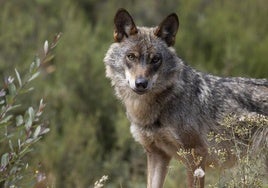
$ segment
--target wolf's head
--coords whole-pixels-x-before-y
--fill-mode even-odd
[[[169,15],[156,27],[149,28],[145,27],[137,27],[129,13],[124,9],[119,9],[116,14],[114,20],[115,29],[114,30],[114,41],[116,42],[111,45],[104,59],[106,66],[106,76],[110,78],[117,91],[117,94],[121,95],[123,91],[142,95],[151,92],[160,92],[166,88],[169,87],[171,79],[178,68],[178,59],[172,46],[175,44],[175,38],[179,25],[178,16],[174,13]]]

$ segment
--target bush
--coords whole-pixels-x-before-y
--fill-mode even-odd
[[[42,118],[42,116],[45,105],[42,98],[37,108],[35,108],[23,103],[23,97],[30,98],[30,91],[34,90],[31,86],[32,81],[40,75],[40,69],[43,64],[51,60],[53,56],[50,53],[57,43],[60,35],[57,35],[51,45],[46,41],[44,45],[44,56],[41,60],[38,56],[34,60],[25,76],[21,77],[20,73],[15,68],[15,73],[16,77],[9,76],[9,77],[5,79],[2,89],[0,91],[0,132],[1,136],[0,143],[1,148],[0,185],[4,187],[17,187],[33,185],[37,180],[41,181],[46,177],[42,176],[36,171],[32,171],[29,162],[29,158],[27,158],[32,152],[36,143],[42,138],[42,136],[49,132],[49,128],[47,128],[47,123]]]
[[[266,175],[267,177],[265,166],[265,160],[267,160],[268,145],[267,135],[268,137],[268,117],[263,115],[255,114],[241,116],[231,115],[226,118],[222,126],[225,126],[225,131],[220,134],[212,134],[209,136],[211,141],[214,141],[218,146],[227,142],[231,143],[229,148],[227,149],[210,148],[210,152],[218,157],[220,164],[219,164],[221,168],[219,176],[219,182],[212,187],[263,187],[265,183],[263,180]],[[235,159],[235,167],[231,168],[227,164]]]
[[[265,160],[267,160],[268,144],[268,117],[263,115],[253,114],[240,116],[232,115],[226,117],[221,125],[222,131],[216,132],[211,131],[208,135],[208,139],[211,144],[214,145],[209,148],[209,154],[216,160],[210,161],[209,167],[213,168],[217,167],[219,170],[218,179],[216,178],[214,172],[212,182],[208,181],[207,184],[211,187],[225,187],[229,188],[238,187],[263,187],[265,184],[264,178],[267,174],[265,167]],[[186,150],[182,149],[178,151],[178,155],[189,165],[186,165],[191,167],[192,161],[189,161],[189,155],[194,161],[194,167],[198,167],[196,169],[192,168],[188,170],[194,177],[196,187],[199,187],[200,180],[205,174],[203,170],[199,166],[202,159],[200,156],[196,155],[194,149]]]

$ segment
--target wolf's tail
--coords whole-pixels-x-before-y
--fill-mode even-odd
[[[259,128],[255,133],[253,139],[252,146],[253,150],[268,150],[268,122],[267,123],[267,124],[262,127]],[[268,117],[267,120],[268,121]]]
[[[263,156],[264,164],[266,169],[265,170],[268,177],[268,117],[265,117],[264,120],[264,124],[260,125],[262,126],[258,128],[254,135],[252,145],[253,151],[256,155],[260,155]]]

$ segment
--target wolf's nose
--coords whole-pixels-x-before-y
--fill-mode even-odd
[[[135,85],[137,89],[139,89],[143,90],[147,88],[148,84],[148,80],[144,78],[139,78],[135,80]]]

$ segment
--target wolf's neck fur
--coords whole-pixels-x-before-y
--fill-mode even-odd
[[[168,93],[172,94],[170,93],[172,92],[166,92],[172,89],[172,85],[171,87],[168,87],[160,93],[156,93],[150,92],[143,95],[139,95],[128,89],[120,90],[120,97],[123,101],[124,105],[125,105],[128,117],[131,121],[132,122],[138,125],[143,126],[151,125],[155,122],[156,122],[158,118],[160,115],[162,109],[166,102],[170,100],[170,97]]]
[[[181,67],[171,72],[169,77],[166,81],[165,87],[160,90],[156,91],[149,91],[148,93],[141,95],[137,94],[129,88],[117,86],[115,85],[116,92],[119,97],[123,102],[126,108],[127,114],[131,122],[137,125],[142,126],[149,126],[155,123],[158,119],[161,114],[161,112],[166,106],[168,102],[170,102],[174,95],[178,96],[180,92],[179,90],[178,83],[179,82],[178,77],[179,76]],[[171,90],[177,90],[174,92]],[[182,64],[178,65],[181,66]]]
[[[138,125],[147,126],[145,125],[150,125],[154,123],[158,117],[160,113],[160,108],[161,106],[157,103],[155,101],[155,97],[151,97],[150,95],[146,96],[139,96],[131,98],[128,98],[124,100],[124,104],[125,104],[128,117],[131,121],[132,122]]]

